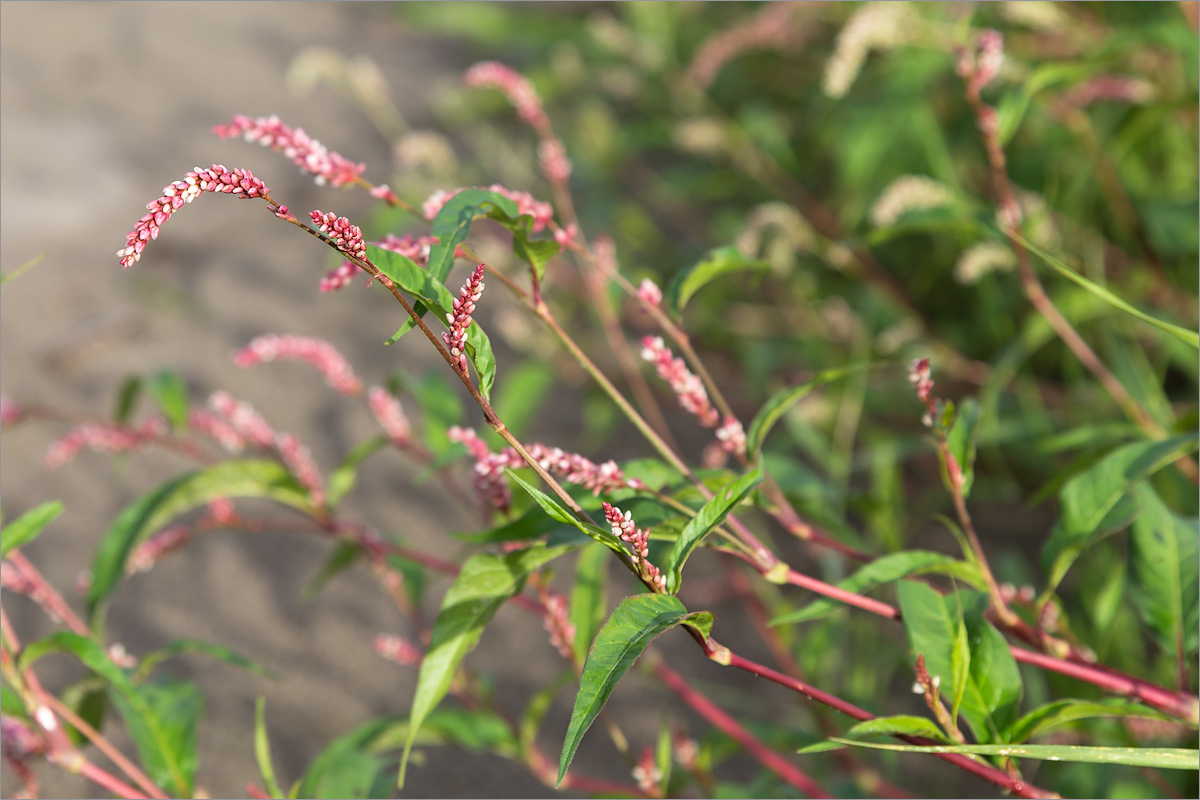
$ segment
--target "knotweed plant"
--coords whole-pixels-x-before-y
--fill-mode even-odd
[[[257,710],[258,776],[247,776],[252,797],[367,792],[385,772],[402,793],[420,735],[488,748],[517,761],[547,786],[600,796],[918,796],[951,779],[959,792],[1052,798],[1081,786],[1062,763],[1119,771],[1125,787],[1195,797],[1197,698],[1196,412],[1147,389],[1147,376],[1194,383],[1197,332],[1167,320],[1196,299],[1169,296],[1163,259],[1145,270],[1162,304],[1128,302],[1103,284],[1104,266],[1079,272],[1039,246],[1029,210],[1050,206],[1016,187],[1007,162],[1022,114],[1040,88],[1069,81],[1046,118],[1074,126],[1092,102],[1148,103],[1151,90],[1131,77],[1036,71],[1008,55],[1002,33],[898,4],[869,3],[844,12],[774,3],[698,43],[692,65],[672,65],[650,33],[653,14],[724,14],[714,9],[639,7],[625,24],[603,11],[589,18],[592,39],[642,72],[601,70],[598,80],[616,97],[657,76],[680,114],[675,142],[693,155],[723,159],[762,190],[699,260],[649,276],[632,268],[619,230],[649,232],[592,208],[570,185],[595,164],[555,131],[556,118],[531,79],[494,60],[471,66],[462,80],[473,93],[499,92],[528,132],[529,173],[550,191],[446,185],[424,195],[369,182],[373,171],[274,116],[235,116],[212,131],[274,149],[325,187],[364,190],[407,229],[371,231],[335,211],[294,212],[249,170],[212,164],[168,184],[129,232],[113,266],[152,270],[171,217],[206,194],[229,195],[261,207],[264,238],[298,227],[335,252],[341,265],[311,283],[321,303],[370,289],[395,299],[394,318],[361,321],[366,335],[422,336],[444,361],[440,382],[473,402],[468,418],[453,419],[405,380],[358,373],[329,341],[265,330],[232,355],[232,366],[266,371],[289,359],[315,369],[342,403],[363,405],[380,430],[334,465],[319,463],[303,441],[224,389],[195,408],[182,379],[165,372],[147,384],[159,410],[141,420],[81,415],[4,395],[1,424],[73,423],[47,450],[45,469],[64,469],[84,449],[135,458],[147,448],[171,448],[195,464],[137,500],[109,526],[84,588],[82,613],[21,552],[64,508],[57,501],[27,511],[3,527],[3,588],[36,603],[63,631],[31,642],[3,616],[3,757],[29,797],[39,791],[34,765],[49,761],[117,797],[205,796],[193,736],[200,717],[163,700],[193,690],[185,681],[145,681],[163,653],[130,654],[104,636],[106,612],[126,577],[187,556],[190,543],[210,530],[258,531],[271,523],[247,498],[265,498],[300,513],[298,530],[331,542],[331,569],[362,568],[402,614],[406,629],[378,632],[372,648],[399,669],[418,669],[416,695],[332,745],[290,788],[277,779],[270,757],[270,720]],[[936,177],[901,170],[854,199],[862,234],[848,232],[788,171],[795,155],[768,134],[770,113],[736,119],[716,113],[721,80],[752,50],[799,59],[829,24],[825,64],[789,73],[825,105],[878,89],[875,61],[936,53],[964,115],[970,169]],[[504,295],[553,346],[551,379],[577,374],[631,436],[595,437],[587,454],[567,442],[533,441],[514,407],[487,310]],[[341,506],[368,458],[412,459],[479,517],[466,560],[411,548]],[[942,278],[923,279],[924,292],[984,290],[990,281],[1008,281],[1007,299],[1032,321],[990,362],[937,325],[875,254],[917,228],[944,235],[953,244]],[[1037,491],[1058,501],[1037,571],[996,560],[1003,547],[973,490],[1018,467],[999,447],[1013,441],[1043,462],[1086,441],[1091,443]],[[469,655],[498,612],[535,614],[566,679],[533,698],[522,720],[497,710]],[[672,704],[658,732],[629,729],[604,706],[623,679],[637,675],[667,690]],[[936,491],[938,507],[939,547],[915,548],[896,523],[915,484]],[[753,676],[754,696],[792,715],[759,720],[762,707],[690,676],[687,657]],[[57,650],[76,656],[101,692],[54,692],[38,680],[38,659]],[[558,753],[543,752],[537,735],[549,703],[568,684],[575,698]],[[1083,409],[1031,438],[1002,399],[1021,372],[1012,402],[1032,414],[1054,402]],[[628,769],[596,776],[571,765],[582,743],[608,738]],[[1076,596],[1073,571],[1095,575],[1095,552],[1114,558],[1120,578]],[[436,613],[411,587],[413,570],[453,577]],[[878,319],[832,295],[801,295],[846,280],[862,288]],[[762,770],[756,783],[732,784],[721,763],[736,750]],[[95,703],[116,708],[133,748],[123,752],[97,714]],[[927,778],[911,778],[881,749],[924,754]],[[1121,329],[1097,348],[1079,323],[1101,315]],[[804,364],[814,339],[837,343],[841,361]],[[1060,386],[1050,368],[1064,359],[1087,388]],[[1053,340],[1057,360],[1020,370],[1034,350]],[[689,643],[671,664],[654,641],[662,635]],[[714,332],[684,318],[687,307],[717,312]],[[1047,290],[1044,274],[1063,274],[1080,294]],[[765,283],[786,301],[744,306]],[[802,259],[821,261],[820,276],[788,277]],[[738,382],[756,370],[769,390],[757,397]],[[761,331],[796,323],[771,350]],[[908,433],[886,437],[863,420],[878,419]],[[951,156],[945,141],[924,144],[934,161]],[[1073,241],[1087,220],[1055,220]],[[489,260],[499,235],[513,257]],[[1032,32],[1023,53],[1054,33]],[[1110,646],[1120,617],[1124,648]],[[1116,250],[1095,232],[1096,253]],[[900,467],[922,457],[932,469]]]

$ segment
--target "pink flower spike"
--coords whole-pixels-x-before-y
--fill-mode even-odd
[[[453,302],[453,312],[446,315],[450,330],[442,334],[442,338],[455,362],[457,370],[465,375],[469,366],[465,349],[466,331],[473,321],[472,315],[484,288],[483,277],[485,265],[480,263],[461,288],[459,297]]]
[[[310,217],[320,232],[326,235],[335,245],[339,251],[353,258],[366,261],[366,251],[361,229],[353,224],[345,217],[338,217],[333,212],[323,213],[319,210],[310,211]]]
[[[170,553],[180,548],[189,541],[193,533],[186,525],[175,525],[167,528],[147,539],[137,546],[131,554],[126,564],[126,572],[130,574],[149,571],[157,562]]]
[[[701,380],[687,369],[685,362],[680,358],[673,356],[670,350],[666,348],[661,337],[648,336],[643,339],[642,358],[654,364],[660,377],[668,383],[677,396],[682,407],[699,418],[700,423],[707,428],[714,428],[719,423],[719,414],[710,402]]]
[[[365,164],[355,164],[336,152],[331,152],[318,141],[310,137],[301,128],[293,128],[281,122],[278,116],[262,117],[252,119],[243,115],[235,115],[231,123],[213,126],[213,132],[222,139],[242,135],[248,142],[256,142],[282,153],[305,172],[314,175],[319,186],[327,182],[335,187],[356,181],[365,169]]]
[[[146,442],[146,437],[131,428],[108,422],[94,422],[81,425],[71,430],[51,446],[44,460],[46,469],[56,469],[70,461],[83,449],[89,449],[95,452],[108,453],[128,452],[136,449]]]
[[[909,381],[915,385],[919,399],[924,403],[929,400],[934,384],[931,375],[931,364],[928,358],[915,359],[910,365],[909,372]]]
[[[238,367],[246,368],[278,359],[292,359],[304,361],[318,370],[332,388],[345,395],[355,395],[362,391],[362,385],[346,359],[328,342],[316,338],[268,334],[255,338],[244,348],[233,355],[233,361]]]
[[[648,580],[661,592],[666,591],[666,578],[655,566],[648,561],[648,548],[649,534],[648,530],[637,528],[632,518],[631,512],[624,512],[604,501],[602,505],[606,518],[610,525],[613,535],[630,545],[632,562],[642,576]]]
[[[746,436],[742,424],[735,417],[727,416],[716,430],[716,437],[722,449],[731,454],[736,455],[745,452],[746,444]]]
[[[559,228],[554,233],[554,239],[556,243],[565,248],[572,244],[577,236],[579,231],[577,223],[572,222],[565,228]]]
[[[323,481],[310,452],[294,434],[282,433],[277,436],[276,446],[284,464],[300,484],[309,490],[309,502],[315,506],[322,506],[326,500]]]
[[[538,150],[539,166],[542,173],[551,183],[566,183],[572,171],[572,163],[566,155],[565,149],[560,141],[555,138],[543,140],[539,145]]]
[[[208,403],[211,409],[226,420],[236,436],[260,449],[270,449],[274,447],[276,435],[272,428],[250,403],[236,400],[228,392],[216,391],[210,395]],[[211,434],[220,441],[226,432]]]
[[[220,164],[214,164],[206,169],[197,167],[182,179],[164,187],[162,196],[146,205],[149,212],[141,218],[126,238],[126,246],[117,252],[123,267],[127,268],[138,261],[148,241],[157,238],[162,224],[177,210],[205,192],[213,192],[231,194],[245,199],[269,196],[269,188],[248,170],[237,168],[230,170]]]
[[[573,646],[576,634],[576,627],[569,621],[567,600],[563,595],[543,588],[539,593],[543,609],[543,616],[544,626],[549,635],[551,645],[556,649],[563,658],[570,660],[573,655]]]
[[[373,648],[377,654],[388,660],[401,665],[415,667],[420,665],[424,656],[423,652],[407,638],[379,633],[373,640]]]
[[[463,444],[475,460],[473,484],[478,494],[490,505],[503,511],[507,509],[511,501],[511,493],[503,469],[507,466],[520,466],[510,463],[506,453],[493,454],[474,430],[453,426],[446,432],[450,441]]]
[[[411,435],[411,427],[399,401],[392,393],[379,386],[372,386],[368,391],[368,403],[373,414],[390,439],[397,447],[406,448],[412,444]]]
[[[647,278],[642,281],[637,290],[637,296],[644,302],[654,307],[658,307],[662,300],[662,294],[661,290],[653,280]]]
[[[529,81],[510,67],[495,61],[484,61],[473,66],[463,75],[464,84],[470,87],[495,87],[505,94],[523,121],[536,128],[543,129],[549,126],[549,121],[543,109],[541,101]]]

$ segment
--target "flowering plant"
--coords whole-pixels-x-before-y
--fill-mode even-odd
[[[1194,387],[1197,332],[1169,319],[1194,317],[1195,305],[1136,212],[1118,225],[1123,273],[1106,288],[1102,270],[1073,268],[1064,237],[1117,249],[1106,227],[1068,218],[1017,187],[1009,160],[1022,124],[1088,131],[1090,103],[1149,101],[1134,78],[1047,73],[1010,61],[1004,35],[980,23],[955,29],[933,12],[869,3],[832,22],[805,5],[769,4],[699,44],[686,70],[663,60],[661,14],[697,11],[631,10],[629,25],[603,14],[590,20],[595,38],[642,72],[624,73],[627,98],[659,78],[682,107],[672,135],[680,152],[721,159],[760,195],[742,225],[666,283],[621,265],[627,242],[598,233],[573,186],[576,153],[530,80],[500,62],[480,62],[463,75],[471,91],[498,90],[531,132],[531,159],[551,201],[496,183],[417,192],[418,178],[375,185],[368,169],[275,117],[236,116],[213,131],[274,149],[324,186],[367,190],[386,220],[405,218],[413,231],[370,235],[336,210],[297,214],[246,168],[198,167],[163,188],[116,254],[122,267],[153,268],[154,242],[181,207],[211,193],[248,200],[327,245],[339,261],[314,287],[329,292],[385,291],[401,308],[389,344],[417,331],[446,363],[435,389],[405,376],[365,382],[329,341],[265,332],[232,356],[243,369],[285,359],[305,362],[349,402],[365,401],[381,432],[350,448],[332,472],[251,405],[221,390],[193,409],[184,381],[168,371],[131,387],[152,396],[159,412],[135,422],[125,401],[112,419],[87,419],[51,445],[45,466],[59,469],[84,449],[115,453],[171,447],[197,463],[132,502],[109,526],[86,583],[82,616],[20,551],[49,527],[63,506],[47,502],[4,525],[3,587],[38,603],[64,630],[28,642],[3,615],[4,760],[32,795],[37,785],[31,765],[44,758],[122,797],[199,796],[195,734],[204,707],[196,684],[153,674],[167,654],[191,649],[262,671],[257,664],[218,645],[188,641],[136,656],[104,638],[107,611],[121,584],[214,529],[255,531],[279,524],[329,540],[333,552],[320,580],[361,565],[405,618],[403,635],[381,632],[373,644],[379,656],[418,672],[412,701],[337,738],[286,790],[276,775],[265,708],[257,707],[255,796],[377,796],[405,783],[421,746],[433,742],[492,751],[519,762],[546,786],[605,796],[903,794],[901,774],[880,750],[921,753],[1017,797],[1050,797],[1088,785],[1054,763],[1127,770],[1156,791],[1187,793],[1197,767],[1197,442],[1194,397],[1180,402],[1154,369]],[[864,230],[853,234],[798,182],[803,169],[765,122],[719,115],[719,75],[740,52],[796,49],[816,26],[839,25],[819,83],[826,101],[849,98],[871,52],[896,52],[906,67],[927,69],[928,50],[953,86],[972,143],[969,181],[900,174],[859,208]],[[507,375],[486,311],[503,291],[566,357],[554,367],[583,375],[625,426],[587,455],[525,435],[536,399]],[[383,453],[417,462],[481,520],[465,561],[415,549],[343,509],[369,459]],[[967,288],[1005,279],[1007,289],[981,292],[1023,320],[990,359],[938,324],[875,252],[935,234],[955,243],[948,272]],[[538,616],[564,676],[538,691],[518,719],[502,710],[468,656],[507,606]],[[1057,498],[1056,522],[1038,544],[1042,567],[998,563],[978,510],[1019,467]],[[660,649],[659,637],[689,640],[708,661],[755,678],[754,695],[796,699],[803,718],[759,724],[747,704],[729,704]],[[635,666],[713,730],[698,739],[677,721],[630,733],[604,707]],[[939,519],[949,547],[913,547],[904,533],[911,482],[933,489],[950,514]],[[756,305],[754,320],[799,319],[799,331],[740,345],[757,336],[709,286],[733,278]],[[37,677],[38,660],[54,651],[74,654],[90,674],[78,692],[49,692]],[[590,775],[571,765],[584,742],[606,735],[628,764],[627,774]],[[783,289],[802,285],[826,298],[816,317],[754,294],[750,274]],[[577,687],[556,754],[537,741],[552,702],[568,684]],[[736,748],[762,770],[756,782],[723,786],[722,764]],[[3,426],[61,413],[4,397]],[[1099,353],[1080,327],[1097,318],[1127,334]],[[1033,359],[1052,340],[1077,373],[1070,382]],[[137,758],[116,747],[102,728],[110,707],[123,719]],[[453,576],[435,616],[426,615],[425,575]],[[1123,300],[1132,276],[1149,276],[1160,304]],[[604,341],[598,345],[572,315],[573,303],[596,313]],[[1029,110],[1038,85],[1065,82],[1039,118]],[[455,391],[479,408],[475,428],[450,408]],[[745,373],[774,366],[792,379],[732,378],[739,356]],[[1059,449],[1076,456],[1043,477],[1036,461]],[[686,310],[721,320],[720,330],[691,332]],[[1006,23],[1046,34],[1032,7]],[[1117,217],[1128,201],[1119,179],[1105,194]],[[1041,275],[1067,278],[1078,294],[1048,291]],[[258,498],[291,510],[287,523],[261,513]],[[937,470],[902,465],[915,452],[931,453]],[[870,147],[844,147],[848,176]],[[633,235],[629,253],[671,251]],[[868,311],[856,314],[837,292],[849,286]],[[1032,61],[1046,46],[1033,35],[1021,48]],[[725,624],[726,598],[750,621]],[[100,767],[83,746],[94,746],[113,766]],[[819,263],[823,273],[799,272],[801,258]],[[420,425],[401,404],[421,406]]]

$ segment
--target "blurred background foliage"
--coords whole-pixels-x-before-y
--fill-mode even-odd
[[[982,98],[997,109],[1009,174],[1024,212],[1023,235],[1042,250],[1151,315],[1193,329],[1197,322],[1198,204],[1197,36],[1195,3],[398,3],[397,20],[465,51],[465,60],[495,59],[513,66],[534,83],[575,167],[569,183],[584,234],[612,236],[623,274],[635,283],[648,276],[666,289],[681,271],[703,260],[728,260],[731,272],[692,299],[685,327],[744,422],[776,391],[825,369],[863,360],[885,364],[818,392],[790,412],[766,448],[774,474],[800,510],[852,543],[882,554],[914,545],[953,551],[953,539],[934,517],[950,508],[904,367],[912,357],[932,355],[939,397],[977,398],[982,412],[972,509],[999,580],[1044,586],[1040,552],[1053,522],[1056,493],[1068,479],[1140,433],[1033,309],[1021,289],[1012,252],[996,225],[996,200],[983,142],[955,68],[957,52],[988,27],[1003,33],[1006,59]],[[308,50],[291,67],[298,87],[327,79],[354,96],[396,151],[392,189],[415,204],[435,190],[497,182],[551,200],[550,188],[537,170],[536,139],[498,91],[429,86],[437,130],[414,130],[388,105],[387,92],[413,91],[397,79],[389,90],[368,63]],[[1196,351],[1099,301],[1033,257],[1048,294],[1163,431],[1195,432],[1197,425]],[[1179,682],[1173,657],[1139,622],[1124,537],[1109,537],[1087,550],[1060,590],[1063,634],[1091,645],[1104,663],[1171,685]],[[908,675],[903,642],[882,653],[876,621],[841,613],[803,628],[802,664],[815,684],[883,712],[900,686],[883,662]],[[578,441],[555,443],[630,457],[616,416],[576,369],[525,322],[500,314],[493,335],[525,355],[521,366],[500,365],[518,375],[525,421],[539,403],[563,420],[546,394],[574,381],[584,422]],[[1124,797],[1169,790],[1132,770],[1043,764],[1034,778],[1069,794]],[[548,272],[549,297],[562,319],[594,320],[577,269],[562,258]],[[1156,475],[1155,487],[1176,513],[1195,519],[1196,487],[1175,469]],[[1088,691],[1053,674],[1024,670],[1027,704]],[[425,232],[401,211],[380,211],[367,233]],[[1089,721],[1077,727],[1080,740],[1132,738],[1115,722]],[[633,343],[651,324],[626,300],[622,317]],[[833,558],[812,564],[826,581],[841,578],[845,567]],[[1188,686],[1196,691],[1195,630],[1188,645]],[[1170,790],[1195,794],[1195,775],[1183,772]],[[1166,741],[1195,744],[1195,733],[1164,730]],[[598,325],[590,334],[594,352],[608,352]],[[483,254],[503,267],[504,245]]]

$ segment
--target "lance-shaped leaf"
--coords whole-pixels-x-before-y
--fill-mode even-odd
[[[399,786],[403,786],[408,757],[422,723],[443,699],[462,660],[477,644],[486,626],[504,603],[521,591],[530,574],[539,567],[570,550],[568,546],[552,548],[535,547],[503,555],[479,554],[468,560],[446,594],[431,636],[430,645],[421,666],[410,718],[411,722],[399,773]]]
[[[872,364],[854,364],[844,367],[826,370],[819,373],[812,379],[804,383],[785,388],[774,395],[763,405],[749,426],[747,434],[747,452],[749,458],[754,459],[760,451],[767,435],[779,419],[792,407],[811,392],[825,384],[841,378],[855,372],[870,368]]]
[[[1200,769],[1200,754],[1195,750],[1170,748],[1100,747],[1065,745],[947,745],[929,746],[871,743],[833,737],[832,741],[852,746],[900,752],[931,753],[953,753],[973,755],[985,755],[1067,762],[1112,764],[1158,768],[1195,770]]]
[[[607,604],[607,568],[611,557],[604,546],[597,542],[593,542],[580,549],[576,569],[576,574],[569,605],[569,618],[576,631],[573,646],[576,663],[584,662],[593,639],[603,623]]]
[[[178,431],[186,429],[189,411],[189,403],[186,386],[178,374],[170,370],[163,370],[151,377],[146,383],[144,388],[151,396],[169,421],[173,430]]]
[[[1198,609],[1198,573],[1197,557],[1200,549],[1197,517],[1185,518],[1174,513],[1148,483],[1137,487],[1136,493],[1140,501],[1141,512],[1133,523],[1130,538],[1130,566],[1137,588],[1134,596],[1141,614],[1173,660],[1180,665],[1197,647]]]
[[[692,296],[705,285],[722,276],[732,272],[749,270],[762,271],[770,269],[769,263],[747,255],[734,247],[726,246],[712,250],[700,261],[680,272],[673,278],[665,293],[666,306],[674,316],[678,317]]]
[[[763,466],[760,458],[754,469],[731,482],[715,493],[686,525],[672,547],[664,567],[664,572],[667,576],[669,592],[677,593],[681,585],[682,569],[690,555],[712,529],[720,524],[733,509],[745,499],[764,478]]]
[[[259,497],[273,500],[306,512],[312,512],[307,490],[297,484],[284,467],[274,461],[260,460],[230,460],[208,468],[187,473],[170,481],[128,505],[117,517],[104,536],[95,554],[92,566],[92,580],[85,600],[92,628],[98,632],[103,628],[105,602],[116,588],[122,577],[128,557],[137,544],[160,529],[174,517],[217,498]]]
[[[705,634],[711,629],[712,615],[708,612],[690,613],[674,595],[660,594],[643,594],[624,598],[597,635],[584,667],[577,696],[562,751],[556,786],[561,783],[585,733],[598,715],[617,684],[655,638],[671,628],[682,623],[693,624]]]
[[[367,245],[368,255],[377,268],[403,290],[423,300],[425,304],[437,312],[441,326],[447,326],[447,316],[453,308],[455,295],[432,274],[420,267],[403,255],[371,245]],[[479,387],[485,398],[489,398],[495,375],[495,362],[490,340],[477,322],[473,321],[466,331],[467,354],[479,377]],[[391,345],[415,325],[410,317],[405,323],[386,343]]]
[[[556,501],[527,482],[510,469],[505,468],[506,475],[515,482],[534,499],[547,515],[560,522],[573,526],[586,535],[604,545],[615,552],[627,554],[623,544],[617,537],[612,534],[611,530],[578,520],[575,516]]]
[[[0,555],[7,556],[10,551],[21,547],[33,541],[63,510],[63,504],[58,501],[50,501],[30,510],[12,522],[3,527],[3,535],[0,539]]]
[[[1109,698],[1100,700],[1067,699],[1050,702],[1027,713],[1010,726],[1007,737],[1010,742],[1019,743],[1041,735],[1059,726],[1082,719],[1110,717],[1125,717],[1171,722],[1173,718],[1149,707],[1118,698]]]

